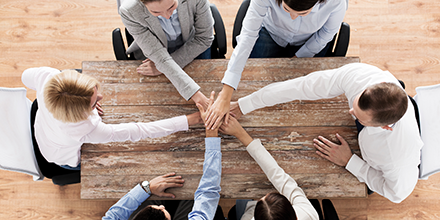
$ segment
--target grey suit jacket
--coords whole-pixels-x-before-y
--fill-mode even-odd
[[[125,0],[122,4],[119,10],[123,23],[127,29],[133,36],[135,41],[142,51],[144,55],[154,62],[157,69],[167,77],[176,88],[183,98],[189,100],[200,88],[194,80],[185,73],[182,69],[200,54],[210,47],[214,38],[213,33],[213,19],[208,0],[178,0],[178,5],[177,10],[182,31],[182,37],[185,44],[170,55],[167,50],[167,39],[158,19],[150,13],[144,4],[138,0]]]

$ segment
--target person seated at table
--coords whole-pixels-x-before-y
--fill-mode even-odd
[[[352,153],[348,144],[340,134],[335,134],[340,143],[335,143],[321,136],[313,140],[318,155],[340,166],[344,167],[361,181],[366,183],[370,190],[378,193],[393,202],[399,203],[409,196],[417,184],[419,171],[418,166],[420,162],[420,151],[423,145],[419,132],[413,105],[399,82],[390,72],[382,70],[374,66],[361,63],[351,63],[335,69],[314,72],[302,77],[270,84],[232,104],[232,112],[238,117],[257,109],[295,100],[314,100],[332,98],[344,94],[348,100],[349,109],[348,113],[352,115],[355,120],[358,130],[358,142],[362,158]]]
[[[223,87],[209,114],[208,121],[206,125],[209,128],[218,124],[222,118],[226,115],[225,123],[228,123],[230,103],[233,91],[237,89],[244,68],[248,57],[253,58],[308,57],[323,57],[329,48],[328,42],[330,42],[338,31],[343,20],[346,10],[346,0],[252,0],[242,24],[241,32],[237,39],[237,45],[232,54],[226,71],[222,80]]]
[[[182,97],[188,100],[192,99],[195,103],[201,103],[206,108],[208,99],[199,91],[200,87],[196,82],[183,71],[183,68],[195,59],[211,59],[211,53],[210,48],[214,38],[213,31],[213,27],[214,23],[208,0],[124,0],[119,10],[123,22],[128,31],[133,37],[135,41],[127,50],[128,54],[134,50],[136,59],[143,59],[142,63],[137,69],[138,73],[149,76],[155,76],[163,73],[171,82],[176,88]]]
[[[94,78],[85,74],[81,74],[74,70],[66,70],[62,71],[48,67],[39,68],[29,68],[22,73],[22,82],[29,88],[35,90],[38,102],[38,108],[34,125],[36,141],[43,157],[48,161],[56,164],[66,169],[75,170],[80,170],[80,159],[81,147],[83,143],[101,143],[123,141],[138,141],[142,139],[160,137],[168,135],[175,132],[188,130],[189,125],[203,123],[198,112],[186,116],[184,115],[168,119],[146,123],[104,124],[99,114],[104,114],[99,102],[103,97],[100,91],[100,83]]]
[[[186,201],[180,201],[178,207],[174,207],[176,215],[172,216],[167,210],[171,207],[165,207],[162,205],[153,205],[156,204],[163,204],[163,202],[153,202],[149,203],[148,198],[152,195],[169,197],[170,198],[177,198],[172,194],[163,192],[168,188],[175,187],[183,187],[184,181],[181,176],[175,176],[175,172],[156,178],[149,182],[145,181],[137,185],[127,194],[108,210],[102,220],[117,219],[126,220],[133,214],[133,220],[145,220],[152,219],[156,220],[195,219],[201,219],[210,220],[214,219],[220,197],[221,167],[221,140],[218,136],[218,127],[213,130],[206,130],[205,147],[205,158],[203,168],[203,173],[198,187],[194,195],[194,199],[193,203]],[[197,104],[201,114],[202,119],[206,118],[206,113],[202,105]],[[148,205],[136,213],[132,213],[144,202]],[[212,104],[214,97],[214,92],[211,92],[210,104]],[[188,204],[193,204],[192,208]]]
[[[222,124],[220,128],[220,132],[234,136],[245,145],[248,152],[261,168],[278,192],[269,193],[257,201],[253,215],[256,220],[269,220],[306,219],[319,219],[318,214],[302,190],[298,185],[295,180],[291,177],[281,168],[270,154],[264,147],[259,139],[254,139],[248,134],[234,117],[231,117],[228,124]]]

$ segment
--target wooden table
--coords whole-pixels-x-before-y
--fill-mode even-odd
[[[359,154],[354,121],[348,112],[348,104],[344,95],[333,99],[312,101],[297,101],[257,110],[244,116],[239,120],[253,138],[259,138],[281,167],[295,179],[309,198],[356,197],[366,197],[366,187],[347,171],[318,156],[313,145],[313,138],[322,135],[336,141],[335,132],[346,138],[352,149]],[[192,199],[201,177],[204,158],[204,130],[203,125],[191,127],[189,131],[179,132],[162,138],[148,139],[133,143],[129,142],[101,144],[84,144],[82,148],[81,164],[81,199],[119,199],[138,183],[172,171],[185,178],[185,187],[167,190],[177,195],[177,199]],[[149,122],[195,112],[197,108],[192,101],[185,101],[165,76],[149,77],[141,76],[135,71],[140,61],[115,61],[89,62],[85,61],[82,66],[83,73],[96,77],[102,84],[104,98],[101,102],[105,112],[103,119],[104,123]],[[234,137],[222,135],[222,165],[221,198],[259,198],[275,190],[262,171],[246,151],[244,146]],[[303,76],[313,71],[336,68],[348,63],[359,62],[359,57],[345,58],[260,59],[248,59],[238,90],[234,92],[232,100],[236,100],[257,90],[270,83]],[[196,60],[184,69],[201,87],[201,91],[208,96],[212,90],[219,92],[222,86],[220,82],[226,69],[228,60]]]

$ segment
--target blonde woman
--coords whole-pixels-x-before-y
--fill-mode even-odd
[[[168,119],[147,123],[136,123],[106,124],[102,122],[99,115],[102,111],[99,102],[103,97],[99,91],[100,85],[98,81],[92,77],[79,73],[74,70],[68,70],[60,71],[56,69],[48,67],[43,67],[39,68],[31,68],[24,71],[22,75],[22,80],[25,85],[37,92],[38,108],[34,125],[36,141],[43,157],[49,162],[55,163],[63,168],[71,170],[80,170],[80,151],[83,143],[101,143],[123,141],[138,141],[142,139],[165,136],[178,131],[188,130],[188,126],[201,122],[200,115],[198,112],[187,116],[180,116]]]

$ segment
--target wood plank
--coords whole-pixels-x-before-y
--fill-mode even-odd
[[[293,59],[288,58],[276,59],[249,59],[243,71],[241,81],[282,81],[306,75],[317,70],[324,70],[337,68],[349,63],[360,62],[358,57],[337,57],[333,58],[315,58]],[[137,73],[136,69],[141,63],[141,61],[87,61],[82,62],[83,73],[90,75],[96,78],[102,83],[145,83],[152,82],[157,83],[162,82],[169,83],[169,80],[163,75],[152,77],[144,76]],[[203,82],[220,82],[226,70],[229,60],[225,59],[214,59],[207,62],[204,60],[195,60],[185,67],[184,71],[198,83]],[[292,70],[286,74],[286,69]],[[298,68],[292,69],[292,66],[297,66]]]
[[[182,98],[172,84],[167,82],[168,83],[140,83],[118,84],[103,84],[101,91],[104,98],[100,101],[102,105],[178,105],[193,104],[192,100],[189,102]],[[234,92],[232,97],[232,101],[238,100],[240,98],[250,94],[258,90],[271,83],[272,82],[242,82],[239,89]],[[216,91],[216,95],[221,90],[222,84],[215,82],[204,82],[198,83],[201,88],[200,91],[208,97],[211,91]],[[345,102],[348,100],[342,95],[335,98],[316,101],[301,101],[304,102]]]
[[[245,127],[260,127],[283,126],[355,126],[353,117],[348,112],[348,105],[345,103],[311,104],[304,103],[302,104],[286,103],[257,110],[241,117],[239,122]],[[103,106],[105,112],[102,118],[105,123],[113,124],[135,122],[149,122],[173,117],[177,116],[190,114],[198,111],[194,105],[187,106]],[[201,125],[193,127],[202,127]]]
[[[337,174],[325,174],[315,175],[296,173],[290,175],[296,180],[309,198],[316,198],[330,195],[333,197],[364,197],[365,193],[359,193],[366,190],[365,186],[349,173]],[[82,182],[81,199],[101,199],[120,198],[136,184],[146,179],[152,179],[158,175],[150,175],[139,174],[137,175],[115,176],[102,175],[97,178],[94,176],[82,176]],[[231,198],[236,199],[245,198],[249,198],[249,195],[254,195],[253,199],[258,199],[268,193],[276,190],[264,174],[241,175],[237,174],[225,174],[223,171],[221,185],[222,191],[220,192],[221,198]],[[201,175],[190,175],[178,172],[177,174],[182,176],[186,182],[182,188],[169,189],[166,191],[175,194],[177,199],[193,199],[195,191],[201,178]],[[115,185],[121,186],[115,190],[113,187]],[[151,199],[160,199],[156,196],[152,196]]]
[[[267,150],[307,150],[314,149],[313,144],[313,138],[317,138],[320,135],[326,137],[330,140],[339,143],[335,135],[337,133],[345,138],[351,148],[355,150],[359,150],[356,134],[357,136],[356,127],[264,127],[254,128],[245,128],[250,135],[255,139],[260,139]],[[106,144],[83,144],[81,152],[108,152],[117,151],[121,152],[128,151],[134,152],[149,151],[204,151],[205,128],[197,128],[184,132],[179,132],[160,138],[144,139],[137,142],[114,142]],[[235,137],[221,134],[222,142],[222,151],[246,151],[245,146],[240,143]]]
[[[161,175],[172,170],[177,173],[196,174],[202,174],[203,170],[204,155],[204,151],[198,150],[198,151],[146,152],[90,152],[82,155],[81,162],[82,166],[81,175],[101,176],[102,175],[137,175],[142,174]],[[283,169],[288,173],[303,173],[316,174],[339,173],[344,173],[349,172],[344,169],[322,158],[316,154],[314,149],[308,150],[275,150],[269,151],[274,158]],[[262,172],[259,166],[247,152],[243,151],[224,151],[222,154],[222,160],[223,174],[253,174]]]

